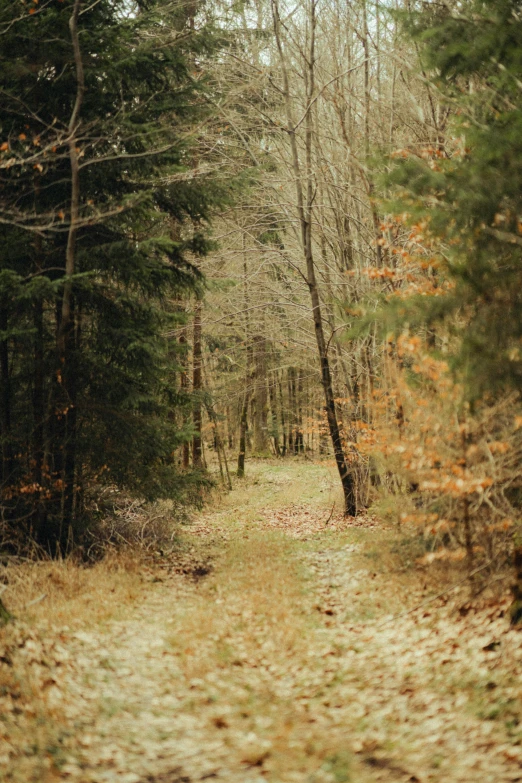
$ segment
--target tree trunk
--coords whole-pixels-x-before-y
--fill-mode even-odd
[[[8,487],[12,480],[13,464],[13,460],[11,424],[11,388],[9,364],[9,350],[8,341],[6,338],[0,341],[0,369],[1,391],[1,426],[2,448],[2,485],[4,489]],[[3,306],[0,310],[0,332],[7,333],[8,327],[8,318],[6,309]]]
[[[188,348],[187,331],[185,327],[181,331],[179,339],[179,343],[181,347],[180,366],[180,385],[181,391],[185,398],[188,399],[189,389],[189,380],[188,373],[189,369],[188,362]],[[182,443],[181,463],[184,470],[188,470],[190,463],[190,444],[188,438]],[[188,428],[190,414],[186,407],[183,408],[183,425]]]
[[[295,442],[296,420],[295,391],[294,369],[290,366],[287,370],[288,404],[288,452],[295,455]]]
[[[264,337],[260,335],[255,335],[253,339],[253,375],[254,385],[253,436],[253,448],[256,453],[262,454],[268,451],[268,403],[266,377],[266,341]]]
[[[63,554],[67,544],[67,536],[63,528],[64,472],[64,463],[66,436],[66,419],[68,404],[68,398],[67,391],[64,387],[64,370],[66,353],[69,345],[68,339],[62,341],[61,328],[63,305],[63,291],[62,296],[57,298],[55,305],[56,342],[59,347],[58,358],[58,365],[55,371],[50,392],[50,431],[49,435],[50,451],[50,463],[49,468],[51,487],[51,495],[46,502],[47,510],[44,527],[39,531],[37,539],[41,546],[53,556]]]
[[[247,433],[248,396],[246,391],[245,394],[241,412],[240,423],[239,449],[237,475],[239,478],[243,478],[245,474],[246,437]]]
[[[514,554],[515,580],[512,590],[514,600],[510,608],[510,620],[512,625],[522,625],[522,546],[516,546]]]
[[[194,313],[193,334],[193,423],[195,431],[192,442],[192,459],[194,468],[203,468],[202,440],[202,369],[202,328],[201,324],[202,302],[198,297],[196,304]]]
[[[275,377],[273,377],[268,379],[268,387],[270,404],[271,418],[271,428],[274,445],[275,454],[279,457],[281,454],[279,439],[279,431],[277,415],[277,398],[275,384]]]
[[[68,396],[67,409],[65,420],[64,469],[63,531],[67,531],[67,544],[71,544],[69,533],[74,533],[77,521],[74,514],[75,480],[77,449],[77,381],[78,377],[75,362],[78,348],[79,332],[79,316],[75,311],[73,301],[71,315],[71,328],[69,329],[67,350],[68,360],[65,366],[64,381]],[[78,321],[75,328],[75,321]]]
[[[226,414],[227,436],[228,447],[231,451],[234,447],[234,430],[232,422],[232,413],[231,408],[228,404],[226,407]]]
[[[297,418],[296,441],[296,453],[304,453],[303,423],[303,413],[302,409],[303,399],[303,377],[302,370],[297,370]]]
[[[368,195],[374,230],[376,254],[376,261],[379,268],[382,264],[382,253],[380,223],[374,197],[375,189],[373,179],[370,173],[369,165],[370,151],[370,120],[371,102],[370,79],[370,58],[369,45],[368,12],[366,0],[363,0],[363,33],[362,40],[364,52],[364,85],[365,107],[365,141],[366,175]]]
[[[70,219],[66,250],[65,278],[62,302],[62,314],[58,334],[58,344],[60,358],[65,356],[67,334],[71,327],[72,301],[72,278],[75,272],[76,260],[76,242],[79,220],[80,194],[79,157],[78,141],[76,137],[79,124],[85,89],[84,72],[79,39],[78,22],[81,4],[81,0],[74,0],[73,10],[69,21],[69,25],[75,65],[76,89],[76,96],[68,127],[68,137],[69,161],[71,176]]]
[[[286,425],[284,407],[284,402],[283,385],[280,377],[278,380],[278,384],[280,396],[280,414],[281,428],[283,439],[282,451],[281,456],[285,458],[287,451],[288,447],[287,440]]]
[[[65,273],[61,300],[58,304],[56,332],[57,364],[53,414],[55,434],[54,451],[55,496],[52,502],[52,514],[46,521],[45,529],[41,531],[42,543],[54,556],[65,551],[68,543],[68,533],[73,505],[76,438],[76,376],[74,368],[70,366],[72,349],[74,344],[74,320],[73,277],[76,272],[76,242],[80,216],[80,196],[79,153],[77,135],[85,89],[84,72],[80,46],[78,23],[80,12],[81,0],[75,0],[69,22],[76,78],[76,96],[68,127],[68,147],[71,178],[70,217],[65,257]]]
[[[305,60],[307,70],[305,79],[307,104],[305,120],[305,173],[302,174],[296,137],[296,126],[293,115],[287,63],[282,41],[278,0],[271,0],[275,37],[281,63],[287,123],[286,129],[289,136],[296,192],[297,209],[301,231],[301,241],[306,267],[306,275],[311,301],[314,326],[321,370],[321,379],[325,400],[325,409],[337,467],[343,489],[346,515],[355,515],[357,511],[354,478],[346,463],[336,412],[331,374],[321,312],[319,292],[316,277],[312,243],[312,214],[314,198],[314,180],[312,170],[312,114],[311,110],[315,87],[315,54],[316,0],[309,0],[309,47]]]
[[[244,308],[244,329],[246,346],[245,359],[245,386],[240,418],[240,426],[238,459],[237,476],[242,479],[245,474],[245,464],[248,434],[248,411],[251,400],[251,390],[254,389],[252,344],[250,338],[251,331],[250,327],[249,308],[248,267],[246,244],[246,235],[243,231],[242,240],[243,262],[243,286]]]
[[[42,498],[43,492],[45,452],[45,423],[44,362],[44,317],[42,300],[38,299],[34,305],[34,327],[35,331],[34,346],[33,403],[33,452],[32,457],[34,462],[33,473],[33,480],[39,489],[32,520],[32,526],[38,538],[46,523],[46,511],[45,504]]]

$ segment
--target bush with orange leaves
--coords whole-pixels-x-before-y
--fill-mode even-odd
[[[469,575],[480,569],[483,575],[499,570],[511,559],[514,544],[521,530],[522,482],[522,421],[517,395],[512,394],[493,404],[485,400],[471,407],[465,400],[462,387],[453,380],[446,363],[429,356],[420,337],[404,333],[390,344],[385,363],[385,380],[375,392],[373,436],[369,449],[383,466],[383,486],[391,491],[407,493],[413,502],[400,516],[400,525],[418,525],[429,543],[427,554],[419,562],[425,565],[437,560],[465,560]]]

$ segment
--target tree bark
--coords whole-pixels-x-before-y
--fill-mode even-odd
[[[271,428],[274,445],[274,450],[277,457],[281,456],[281,452],[279,438],[279,430],[277,414],[277,405],[276,382],[275,378],[273,375],[268,381],[268,388],[270,404],[271,420]]]
[[[7,488],[12,480],[13,464],[13,460],[11,424],[11,388],[9,362],[9,347],[7,338],[6,337],[0,341],[0,369],[1,391],[1,425],[2,447],[2,484],[4,489]],[[6,333],[8,329],[8,317],[6,308],[3,305],[0,309],[0,331]]]
[[[232,413],[231,408],[228,404],[226,407],[226,427],[228,447],[230,449],[234,449],[234,436],[235,434],[232,419]]]
[[[68,127],[68,145],[71,176],[70,219],[66,250],[65,279],[63,292],[61,321],[58,332],[58,345],[60,358],[65,357],[66,347],[66,336],[71,327],[72,299],[72,278],[75,272],[76,260],[76,243],[79,220],[80,192],[79,159],[79,150],[77,146],[77,133],[85,90],[85,78],[79,39],[78,22],[81,4],[81,0],[75,0],[72,13],[69,22],[69,27],[73,49],[76,78],[76,96]]]
[[[513,598],[513,602],[510,608],[510,620],[512,625],[522,625],[522,546],[515,546],[514,559],[515,581],[512,587]]]
[[[238,460],[237,475],[239,478],[243,478],[245,474],[246,437],[247,433],[248,396],[247,390],[245,394],[242,407],[240,421],[240,428],[239,445]]]
[[[179,339],[179,343],[181,347],[180,366],[181,364],[180,377],[180,385],[182,393],[188,398],[189,390],[188,363],[188,344],[186,327],[184,327],[181,332]],[[190,444],[187,438],[182,445],[181,463],[184,470],[188,470],[190,463]],[[188,427],[190,413],[184,407],[183,416],[183,424]]]
[[[362,11],[363,9],[363,33],[362,40],[364,52],[364,85],[365,107],[365,144],[366,174],[367,186],[375,238],[376,257],[377,265],[382,267],[382,247],[380,243],[381,238],[380,221],[374,199],[375,187],[369,168],[370,156],[370,120],[371,104],[370,81],[370,56],[369,45],[368,12],[366,0],[363,0]]]
[[[34,346],[33,395],[32,401],[33,405],[33,459],[34,463],[33,472],[33,480],[39,489],[32,520],[32,526],[38,538],[45,526],[46,520],[45,504],[41,498],[43,491],[43,479],[45,456],[45,404],[44,381],[44,323],[43,302],[38,298],[34,305],[34,327],[35,331]]]
[[[296,418],[295,385],[294,372],[294,368],[290,367],[287,370],[288,405],[288,452],[295,454]]]
[[[266,339],[261,335],[255,335],[253,339],[253,357],[254,361],[253,365],[254,385],[254,408],[253,423],[254,437],[253,441],[254,451],[260,455],[268,451],[268,404],[266,374]]]
[[[288,449],[285,417],[284,404],[283,384],[279,377],[278,384],[280,400],[280,414],[281,428],[283,439],[282,451],[281,456],[285,458]]]
[[[303,413],[302,409],[303,399],[303,375],[302,370],[298,369],[297,372],[297,418],[296,441],[296,453],[304,453],[303,421]]]
[[[54,461],[56,497],[53,501],[54,511],[41,532],[43,545],[54,555],[65,552],[68,542],[68,533],[73,507],[77,415],[76,410],[76,373],[70,365],[74,338],[74,328],[73,277],[76,271],[76,244],[79,221],[80,195],[79,154],[77,135],[85,90],[84,70],[80,46],[78,22],[82,0],[74,0],[69,26],[74,59],[76,82],[76,96],[68,127],[68,145],[71,179],[70,218],[65,257],[65,269],[64,282],[57,318],[56,343],[57,351],[57,366],[54,403],[55,434]]]
[[[202,402],[201,398],[202,390],[202,327],[201,323],[202,303],[198,297],[195,305],[193,328],[193,423],[195,431],[192,442],[192,459],[194,468],[203,468],[202,438]]]

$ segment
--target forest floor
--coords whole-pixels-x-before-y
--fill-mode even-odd
[[[20,618],[0,632],[0,779],[12,783],[67,781],[78,783],[192,783],[206,780],[227,783],[361,783],[376,781],[494,783],[522,780],[522,633],[510,629],[505,614],[509,596],[486,594],[469,604],[466,585],[426,602],[462,575],[427,572],[414,565],[419,537],[403,538],[371,517],[346,521],[332,508],[338,487],[330,467],[303,460],[250,462],[249,478],[181,531],[176,556],[147,566],[131,556],[84,570],[70,564],[42,564],[24,598],[16,595],[14,578],[2,597]],[[24,610],[21,603],[45,586],[46,598]]]

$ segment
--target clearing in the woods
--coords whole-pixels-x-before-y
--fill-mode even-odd
[[[247,480],[182,529],[177,557],[147,567],[131,559],[84,570],[65,564],[30,565],[41,573],[31,589],[36,593],[47,579],[48,597],[26,609],[6,631],[6,649],[2,652],[0,778],[11,783],[66,781],[73,783],[194,783],[210,779],[230,783],[331,783],[375,781],[426,781],[499,783],[522,780],[522,736],[520,714],[522,648],[520,633],[510,629],[504,615],[506,600],[483,597],[469,605],[465,584],[428,603],[442,588],[414,564],[421,541],[401,539],[374,519],[342,520],[334,468],[306,461],[252,462]]]

